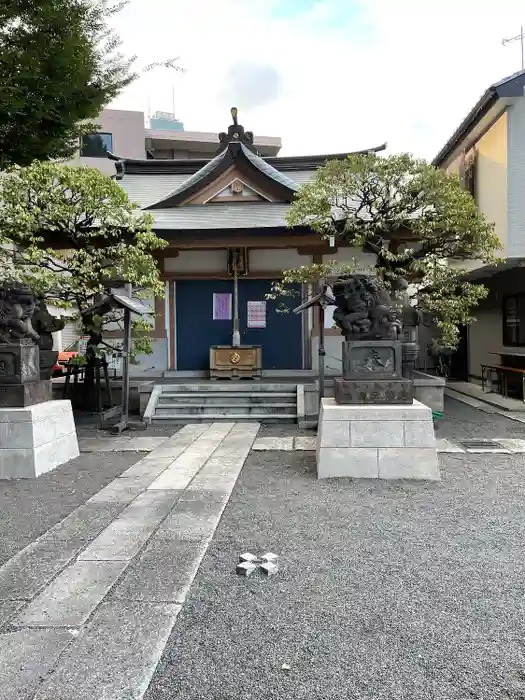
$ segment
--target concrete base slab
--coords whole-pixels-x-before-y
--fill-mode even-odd
[[[34,478],[59,466],[79,456],[78,442],[70,400],[48,401],[24,408],[0,408],[0,479],[27,478]]]
[[[179,605],[115,601],[101,605],[88,628],[69,651],[67,656],[52,676],[42,684],[34,696],[35,700],[93,700],[97,698],[110,700],[139,700],[144,695],[180,609]]]
[[[319,479],[341,477],[356,478],[407,479],[439,480],[439,470],[431,409],[414,400],[412,405],[338,405],[334,399],[325,398],[322,402],[317,443],[317,471]]]
[[[31,630],[27,629],[0,635],[0,684],[2,700],[21,700],[33,697],[42,680],[53,667],[60,655],[73,638],[71,634],[64,630]],[[77,697],[74,693],[71,697]]]

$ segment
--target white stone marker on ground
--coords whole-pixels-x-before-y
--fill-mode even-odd
[[[319,479],[338,477],[363,478],[440,480],[436,444],[431,409],[416,400],[410,405],[385,405],[337,404],[333,398],[323,398],[321,407],[317,443],[317,473]]]
[[[51,470],[79,456],[78,440],[70,400],[51,400],[23,408],[0,408],[0,479],[33,478]]]

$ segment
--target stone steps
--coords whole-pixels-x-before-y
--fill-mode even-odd
[[[236,421],[243,422],[273,422],[277,421],[297,422],[297,386],[292,384],[249,382],[228,383],[209,382],[207,383],[160,385],[154,387],[145,415],[145,420],[168,421],[176,423]]]
[[[296,423],[296,414],[236,414],[231,413],[223,414],[188,414],[173,412],[160,415],[156,413],[151,418],[151,420],[160,420],[164,421],[168,420],[176,424],[180,424],[210,422],[262,422],[275,422]]]
[[[181,393],[164,393],[160,395],[158,405],[170,404],[199,405],[203,402],[210,405],[214,405],[222,407],[229,405],[245,405],[266,403],[278,401],[278,405],[292,405],[296,403],[296,392],[292,393],[277,393],[265,392],[243,393],[239,392],[225,393],[207,393],[203,392],[187,393],[179,392]]]

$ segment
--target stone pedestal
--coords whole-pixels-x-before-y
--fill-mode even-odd
[[[323,398],[320,412],[317,443],[317,473],[319,479],[339,477],[362,478],[439,480],[440,478],[431,409],[415,400],[409,405],[389,405],[337,404],[335,399]]]
[[[0,479],[33,478],[54,469],[79,455],[78,443],[70,400],[57,400],[47,401],[23,408],[0,408]]]

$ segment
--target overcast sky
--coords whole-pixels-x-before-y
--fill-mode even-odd
[[[522,68],[519,41],[504,48],[501,39],[518,35],[525,20],[525,0],[324,0],[133,0],[118,17],[116,28],[124,42],[124,51],[137,55],[137,67],[177,56],[187,72],[181,75],[164,68],[148,73],[127,89],[111,106],[148,112],[148,95],[152,110],[171,111],[173,82],[176,94],[176,113],[188,130],[224,131],[230,123],[229,107],[238,106],[240,123],[257,134],[283,138],[282,156],[336,152],[365,148],[388,141],[389,153],[408,151],[425,158],[432,158],[490,84]]]

